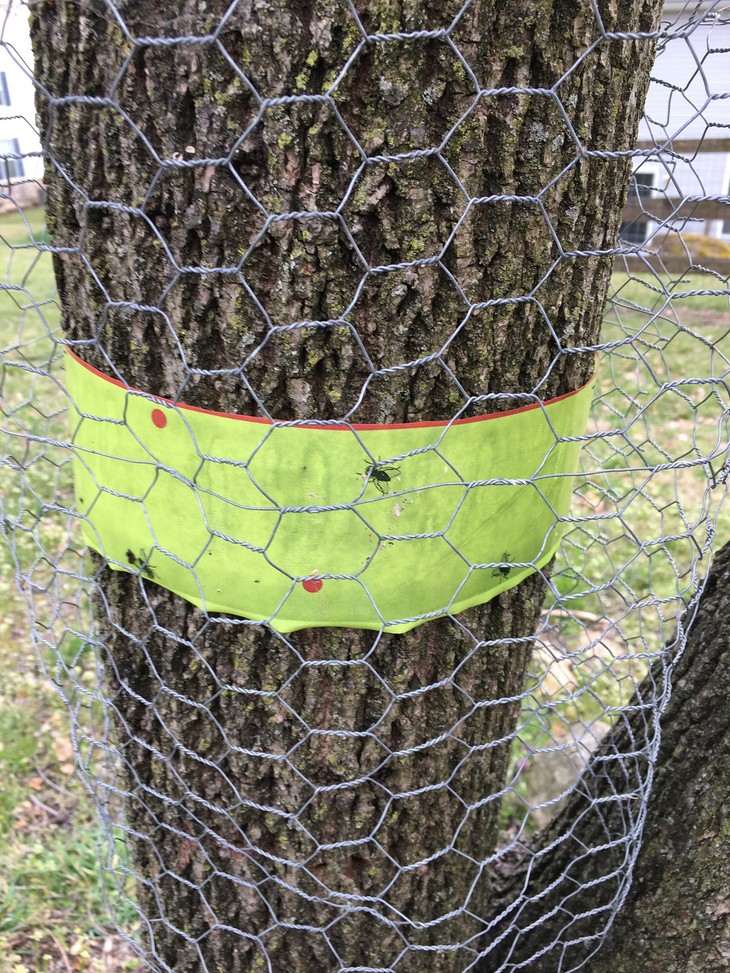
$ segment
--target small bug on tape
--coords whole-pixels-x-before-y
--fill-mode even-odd
[[[497,566],[492,572],[492,576],[501,576],[504,578],[508,578],[512,569],[512,565],[503,563]],[[503,561],[508,562],[512,555],[506,551],[503,554]]]
[[[151,555],[145,554],[144,550],[140,549],[139,555],[135,555],[131,548],[126,550],[126,558],[129,564],[137,569],[148,579],[154,580],[156,576],[154,571],[149,561]]]
[[[400,475],[400,467],[375,463],[369,463],[366,467],[364,473],[374,484],[380,493],[384,495],[389,492],[389,483],[396,477]]]

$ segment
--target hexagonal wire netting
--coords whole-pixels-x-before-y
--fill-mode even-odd
[[[253,439],[233,450],[231,432],[217,432],[184,405],[187,391],[207,370],[186,365],[173,402],[129,385],[104,335],[105,321],[119,311],[159,312],[136,301],[133,281],[111,298],[95,272],[94,239],[80,229],[75,247],[59,247],[23,213],[39,181],[38,162],[57,168],[47,131],[31,149],[29,116],[5,110],[1,160],[5,207],[18,218],[3,225],[7,264],[2,286],[3,527],[41,661],[69,708],[79,773],[94,797],[105,832],[104,879],[112,913],[133,909],[143,930],[134,947],[153,969],[181,969],[166,944],[172,935],[184,942],[186,969],[219,970],[205,944],[223,935],[234,968],[289,970],[295,933],[317,935],[317,969],[369,971],[518,969],[521,936],[563,915],[540,948],[549,950],[549,969],[577,969],[585,963],[625,896],[640,838],[673,656],[682,650],[717,531],[728,472],[729,363],[728,270],[730,239],[727,61],[730,17],[720,3],[669,4],[657,33],[656,59],[638,148],[603,154],[630,157],[634,168],[605,313],[588,429],[558,427],[537,386],[507,397],[510,407],[542,419],[543,451],[530,477],[495,466],[478,475],[469,469],[469,444],[453,462],[447,436],[479,425],[456,421],[498,406],[499,394],[468,395],[426,440],[390,440],[382,452],[356,416],[365,388],[353,390],[340,452],[351,499],[322,499],[300,475],[290,496],[273,497],[261,452],[274,434],[326,425],[317,415],[278,425],[261,399]],[[101,104],[114,109],[156,160],[152,184],[179,170],[200,169],[210,182],[270,110],[308,101],[337,118],[357,161],[344,196],[324,193],[304,212],[281,212],[274,199],[258,199],[241,172],[232,170],[253,235],[238,267],[181,267],[175,243],[157,231],[144,201],[94,199],[65,172],[65,190],[89,219],[96,206],[146,220],[170,268],[171,286],[185,270],[204,276],[233,275],[242,289],[255,246],[275,224],[316,220],[357,255],[354,292],[336,316],[293,324],[269,319],[264,342],[243,342],[241,355],[215,374],[241,376],[266,344],[300,327],[344,328],[368,363],[368,335],[359,334],[353,309],[376,275],[426,267],[448,277],[461,305],[454,332],[481,309],[444,258],[450,240],[475,206],[516,200],[507,194],[479,198],[456,176],[445,157],[449,140],[482,97],[530,93],[554,100],[580,156],[585,150],[556,89],[484,91],[457,36],[471,0],[455,11],[450,24],[385,34],[350,0],[352,52],[315,95],[268,92],[253,82],[220,41],[224,25],[240,14],[238,0],[203,34],[136,37],[125,21],[125,4],[97,4],[122,38],[119,79],[141,51],[172,45],[215,48],[256,105],[252,124],[225,158],[207,158],[192,144],[168,155],[153,147],[135,114],[116,102],[119,90],[52,92],[35,81],[39,106],[60,113],[70,105]],[[474,85],[471,100],[435,140],[387,157],[348,125],[344,80],[368,45],[439,41]],[[343,215],[359,186],[376,168],[426,162],[446,167],[463,199],[462,212],[441,252],[423,258],[408,227],[389,253],[366,256]],[[576,920],[592,911],[565,892],[556,904],[544,888],[525,886],[498,915],[482,915],[474,891],[483,875],[546,855],[539,835],[549,833],[556,856],[576,824],[559,813],[579,791],[595,810],[605,798],[594,781],[612,761],[623,768],[625,788],[612,791],[619,812],[605,817],[602,847],[615,850],[603,876],[591,872],[577,842],[561,873],[595,888],[616,875],[597,926],[585,934]],[[460,621],[458,594],[475,576],[496,595],[537,573],[546,596],[536,625],[502,641],[531,646],[526,678],[510,700],[459,680],[477,654],[502,642]],[[208,695],[186,695],[151,650],[153,635],[128,634],[135,651],[157,683],[143,699],[112,650],[114,583],[88,543],[133,579],[152,634],[162,629],[210,679]],[[542,497],[549,524],[532,550],[501,538],[487,558],[469,552],[469,529],[454,543],[451,528],[469,493],[507,487],[531,490],[524,518]],[[461,634],[464,650],[436,682],[394,684],[382,675],[377,653],[399,631],[445,614]],[[367,618],[368,643],[355,658],[309,656],[286,613],[348,581],[347,596]],[[462,572],[443,569],[449,591],[421,604],[387,599],[403,579],[373,567],[393,549],[446,539]],[[285,660],[272,683],[216,669],[197,649],[201,630],[266,630]],[[342,671],[357,665],[376,709],[367,721],[321,720],[292,687],[314,665]],[[97,338],[73,341],[63,329],[50,266],[52,256],[81,258],[102,293]],[[438,791],[460,809],[440,838],[400,855],[383,830],[409,799]],[[436,867],[454,855],[474,877],[427,921],[401,905],[396,892],[405,873]],[[94,463],[94,450],[122,449],[121,439],[95,440],[89,424],[122,427],[139,407],[156,427],[183,430],[172,452],[137,431],[119,453],[152,475],[142,486]],[[389,728],[393,713],[455,686],[461,707],[438,734],[402,749]],[[324,513],[345,516],[309,571],[287,565],[295,534],[276,545],[283,518],[303,520]],[[266,562],[279,581],[269,609],[215,597],[228,572],[255,582],[243,553]],[[370,750],[368,770],[318,778],[300,756],[320,738]],[[331,879],[322,858],[351,863],[367,846],[391,863],[387,882],[378,889]],[[410,506],[435,505],[432,467],[409,481],[402,471],[436,459],[441,493],[458,488],[444,526],[403,529]],[[507,752],[503,782],[466,800],[457,783],[460,769],[499,745]],[[251,757],[297,780],[297,799],[264,806],[241,768]],[[33,77],[23,35],[24,6],[8,4],[1,47],[9,79]],[[445,780],[415,775],[399,786],[382,771],[447,744],[459,751]],[[376,815],[345,815],[336,842],[320,822],[328,800],[357,789],[380,794]],[[182,754],[190,766],[227,776],[228,801],[195,790],[195,774],[162,793],[160,782]],[[158,580],[197,602],[201,619],[191,631],[156,616]],[[164,727],[166,753],[147,743],[147,779],[130,755],[141,739],[126,720],[137,702]],[[580,457],[567,451],[551,478],[574,485],[570,510],[560,511],[539,478],[558,444],[580,443]],[[211,891],[220,878],[264,908],[249,925],[231,920]],[[501,804],[495,847],[474,849],[459,838],[483,806]],[[243,806],[276,818],[307,841],[268,846],[260,827],[236,823]],[[504,738],[475,736],[474,713],[512,703],[514,718]],[[169,878],[208,915],[202,932],[169,914]],[[448,343],[431,353],[371,368],[368,385],[434,360],[448,372]],[[256,740],[237,735],[236,719],[222,726],[224,696],[242,708],[260,707],[261,733]],[[208,721],[221,744],[216,752],[190,750],[178,720]],[[152,501],[152,484],[165,481],[164,500],[197,524],[192,554],[176,536],[188,527]],[[555,237],[541,192],[518,201],[532,206],[563,261],[576,258]],[[346,923],[367,918],[373,951],[347,950]],[[86,358],[96,344],[107,358],[106,379],[77,368],[66,349]],[[295,435],[275,451],[289,472],[307,457]],[[628,751],[610,743],[613,729],[639,712]],[[207,461],[246,481],[245,489],[202,476]],[[172,864],[163,845],[171,832],[191,847]],[[599,44],[622,38],[604,31],[597,5],[587,4]],[[223,545],[223,573],[204,575],[206,555]],[[370,513],[378,505],[402,520],[396,533]],[[283,152],[297,140],[283,124],[271,137]],[[121,519],[136,539],[120,549],[113,522]],[[237,536],[218,509],[233,504],[240,521]],[[510,509],[498,504],[482,513],[492,528]],[[399,572],[419,572],[423,554],[397,563]],[[536,287],[495,301],[535,301]],[[262,509],[269,519],[247,535],[246,523]],[[585,351],[562,346],[545,314],[560,356]],[[589,944],[571,960],[565,942]]]

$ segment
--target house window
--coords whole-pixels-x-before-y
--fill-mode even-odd
[[[6,72],[0,70],[0,106],[10,106],[11,103],[8,89]]]
[[[24,171],[23,160],[19,158],[7,158],[7,156],[20,155],[20,145],[17,139],[0,140],[0,182],[7,182],[24,176]]]
[[[649,234],[649,219],[637,217],[629,223],[623,223],[620,232],[620,238],[624,243],[639,244],[644,242]],[[651,172],[634,172],[630,182],[627,202],[651,195],[651,191],[655,181],[655,174]]]
[[[722,228],[721,232],[723,236],[730,236],[730,219],[725,219],[722,223]],[[730,196],[730,182],[729,180],[726,192],[729,198]]]

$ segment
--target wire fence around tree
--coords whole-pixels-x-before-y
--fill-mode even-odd
[[[394,12],[351,0],[335,14],[323,3],[306,23],[282,11],[281,32],[312,46],[289,88],[260,73],[246,5],[234,0],[219,17],[198,9],[156,31],[119,2],[65,4],[69,34],[117,44],[108,85],[52,89],[39,53],[34,76],[7,15],[1,51],[36,87],[42,149],[22,152],[11,115],[1,118],[2,232],[8,258],[2,285],[2,530],[44,670],[67,704],[78,771],[93,797],[104,829],[103,878],[112,916],[136,914],[140,935],[120,929],[152,970],[324,970],[351,973],[584,968],[627,895],[642,829],[674,660],[681,653],[713,550],[730,523],[722,507],[730,471],[730,112],[725,78],[730,18],[721,3],[688,3],[653,26],[612,24],[598,2],[577,3],[570,21],[582,51],[543,88],[524,82],[520,44],[505,57],[515,83],[492,86],[478,44],[480,3]],[[657,50],[638,145],[624,147],[587,129],[588,81],[622,57],[644,57]],[[622,226],[601,246],[576,194],[594,165],[632,167]],[[468,154],[501,115],[513,125],[525,178],[483,189]],[[205,114],[211,144],[186,141],[149,107],[179,83],[180,117]],[[608,288],[599,341],[584,341],[567,299],[601,289]],[[37,184],[22,169],[42,154],[52,220],[48,232],[24,200]],[[352,108],[373,77],[394,116],[377,127]],[[588,424],[565,411],[593,373]],[[158,345],[170,349],[154,389],[141,383]],[[333,591],[345,591],[351,617],[321,607]],[[533,350],[529,366],[509,358],[522,333]],[[487,343],[503,387],[476,360]],[[240,413],[253,416],[253,440],[242,445]],[[525,250],[518,279],[509,277],[513,248]],[[321,315],[282,317],[285,301]],[[210,317],[228,302],[230,318],[222,332]],[[95,195],[104,178],[130,194]],[[416,90],[403,64],[431,79]],[[102,147],[81,137],[91,117]],[[115,154],[126,138],[136,146],[127,161]],[[505,442],[477,438],[503,428]],[[65,155],[71,132],[80,158]],[[196,262],[190,234],[204,239]],[[397,427],[404,439],[374,438]]]

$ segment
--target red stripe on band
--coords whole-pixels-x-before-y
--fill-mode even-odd
[[[67,346],[65,351],[80,365],[101,379],[128,392],[139,394],[177,409],[211,415],[234,420],[257,423],[280,427],[340,431],[354,430],[363,431],[408,429],[442,427],[498,419],[549,406],[580,393],[593,382],[593,377],[580,388],[548,400],[500,412],[487,413],[476,416],[450,420],[429,420],[400,423],[349,423],[341,422],[323,425],[307,420],[271,420],[267,418],[209,410],[148,393],[130,386],[102,372],[84,361]]]

